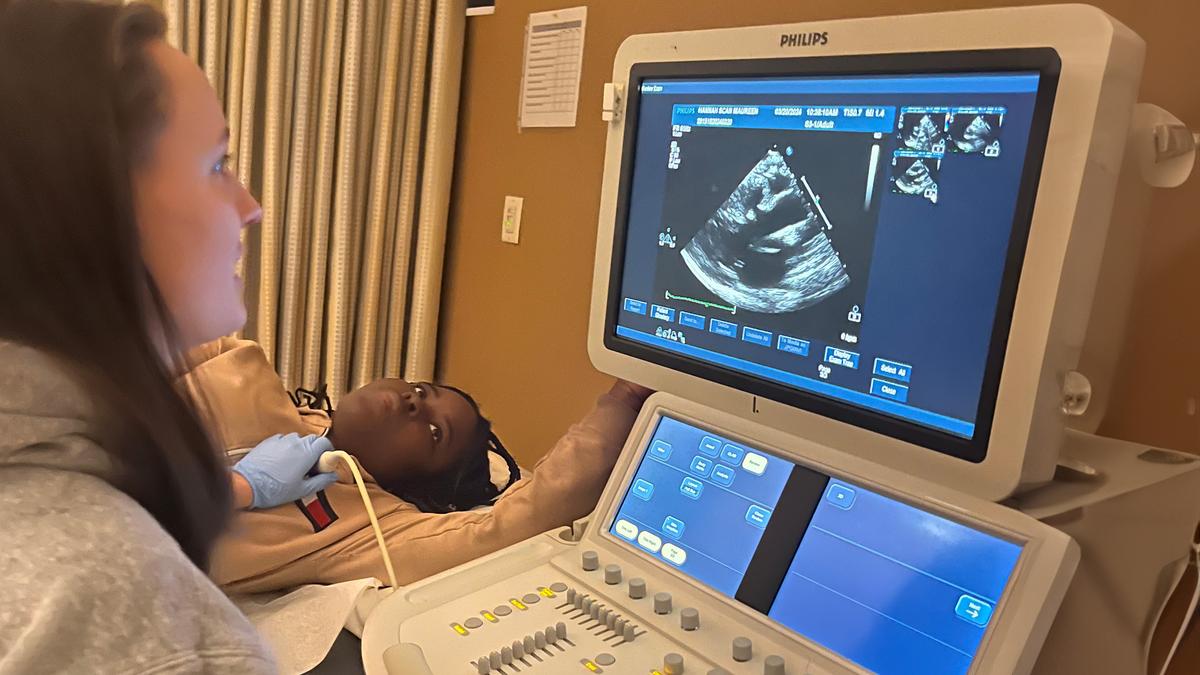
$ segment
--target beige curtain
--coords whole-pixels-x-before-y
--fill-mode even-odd
[[[332,398],[381,376],[432,379],[450,182],[454,150],[466,0],[163,0],[170,42],[190,54],[205,71],[225,106],[231,129],[231,148],[240,178],[261,198],[264,222],[247,232],[243,268],[250,316],[243,334],[260,342],[290,388],[328,383]]]

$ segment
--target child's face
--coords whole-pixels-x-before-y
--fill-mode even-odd
[[[339,403],[329,435],[336,448],[354,454],[366,469],[382,484],[408,482],[415,478],[440,474],[455,466],[475,441],[479,415],[465,398],[453,390],[426,383],[411,384],[401,379],[383,379],[346,394]]]

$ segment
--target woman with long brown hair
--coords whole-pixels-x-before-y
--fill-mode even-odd
[[[295,436],[270,438],[229,472],[190,402],[172,385],[186,349],[239,329],[246,317],[240,280],[234,276],[241,230],[260,218],[260,207],[229,170],[227,128],[219,102],[198,67],[163,41],[164,17],[149,6],[69,0],[0,0],[0,581],[0,673],[71,672],[273,672],[273,664],[250,624],[204,574],[214,544],[237,507],[270,507],[327,487],[334,475],[308,476],[327,440]]]

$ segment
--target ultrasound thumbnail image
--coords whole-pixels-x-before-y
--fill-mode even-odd
[[[924,153],[908,153],[899,150],[893,155],[891,182],[894,193],[928,198],[933,203],[937,203],[938,184],[937,184],[941,163],[940,157]]]
[[[951,141],[950,150],[957,153],[968,154],[981,154],[986,157],[997,157],[1000,153],[1000,145],[999,136],[1003,119],[1003,113],[982,113],[957,111],[950,114],[948,120],[948,128]]]
[[[902,110],[898,124],[898,135],[903,145],[910,150],[939,153],[944,151],[947,113],[918,110]]]
[[[711,292],[736,308],[769,314],[779,314],[804,308],[820,302],[848,285],[850,278],[826,231],[830,226],[815,203],[816,197],[804,177],[798,180],[780,151],[772,147],[747,173],[682,251],[683,260],[696,279]]]

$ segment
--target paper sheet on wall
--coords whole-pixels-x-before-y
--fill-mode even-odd
[[[518,127],[575,127],[583,50],[587,7],[577,7],[563,10],[531,13],[526,27],[524,64]]]

